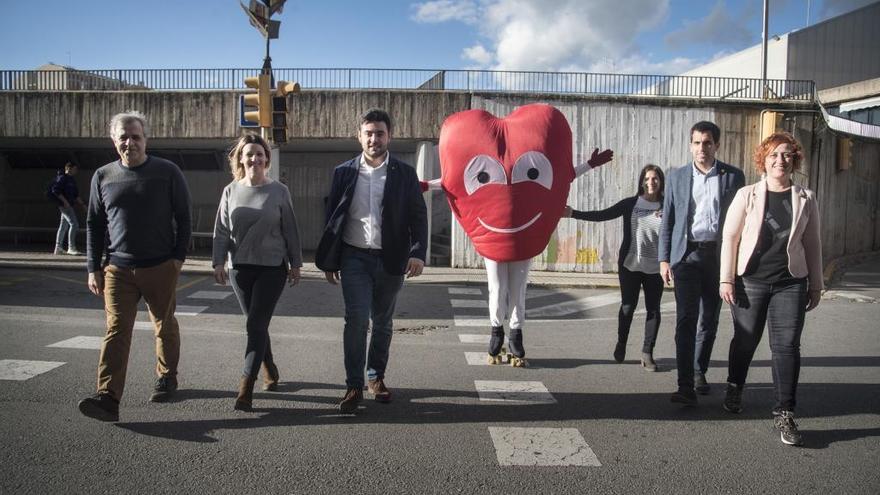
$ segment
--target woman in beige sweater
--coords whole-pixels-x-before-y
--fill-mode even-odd
[[[818,305],[823,287],[819,212],[814,192],[793,184],[791,177],[793,172],[799,169],[803,158],[801,146],[790,133],[780,132],[771,135],[760,144],[755,153],[755,168],[763,177],[760,181],[739,190],[728,211],[724,225],[721,255],[719,292],[722,299],[731,305],[734,325],[734,336],[730,346],[728,385],[723,408],[732,413],[741,413],[741,398],[748,370],[766,323],[768,328],[776,402],[773,412],[775,428],[780,432],[782,442],[788,445],[802,445],[802,438],[794,421],[794,413],[800,365],[800,340],[806,313]]]

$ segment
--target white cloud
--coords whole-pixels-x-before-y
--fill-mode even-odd
[[[427,17],[461,21],[476,25],[485,42],[463,49],[462,57],[475,62],[482,68],[505,70],[544,70],[553,71],[576,67],[583,70],[608,57],[625,59],[637,52],[634,41],[641,32],[657,26],[666,18],[670,0],[481,0],[477,2],[427,2],[414,5],[418,12],[424,11]],[[474,7],[473,12],[464,8]]]
[[[412,5],[412,7],[415,11],[411,19],[421,23],[439,23],[453,20],[468,23],[472,23],[476,21],[477,9],[475,2],[467,0],[436,0]]]
[[[747,25],[750,14],[734,15],[727,7],[724,0],[718,0],[710,13],[705,17],[696,21],[686,21],[683,28],[668,34],[665,38],[665,42],[673,49],[677,49],[689,44],[707,44],[732,48],[740,48],[748,46],[756,41],[756,36]]]
[[[483,46],[478,44],[464,49],[462,55],[464,59],[472,61],[480,66],[484,67],[490,65],[494,55]]]

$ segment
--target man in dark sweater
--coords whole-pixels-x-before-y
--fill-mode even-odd
[[[190,194],[182,172],[174,163],[145,153],[147,126],[146,117],[139,112],[131,111],[114,115],[110,122],[110,134],[120,159],[98,169],[92,178],[87,219],[87,258],[89,291],[104,298],[107,326],[99,360],[96,394],[79,402],[79,409],[86,416],[105,421],[117,421],[119,401],[123,393],[132,334],[139,300],[144,297],[155,329],[158,377],[150,400],[156,402],[167,400],[177,387],[177,368],[179,357],[179,327],[175,316],[177,279],[184,260],[191,233]],[[109,265],[102,266],[101,260],[105,246],[105,234],[109,241]]]

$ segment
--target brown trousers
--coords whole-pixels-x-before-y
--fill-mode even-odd
[[[178,323],[174,315],[176,307],[176,288],[179,272],[175,265],[174,260],[170,259],[156,266],[145,268],[123,268],[111,265],[104,268],[104,294],[107,330],[101,349],[97,374],[97,393],[108,393],[117,400],[121,399],[124,389],[133,330],[139,302],[142,296],[147,305],[149,316],[154,326],[157,360],[156,371],[158,375],[176,375],[179,358],[180,337]]]

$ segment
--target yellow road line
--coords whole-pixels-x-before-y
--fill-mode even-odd
[[[178,286],[176,290],[179,291],[183,290],[203,281],[209,278],[210,277],[204,276],[195,279],[185,284]]]

